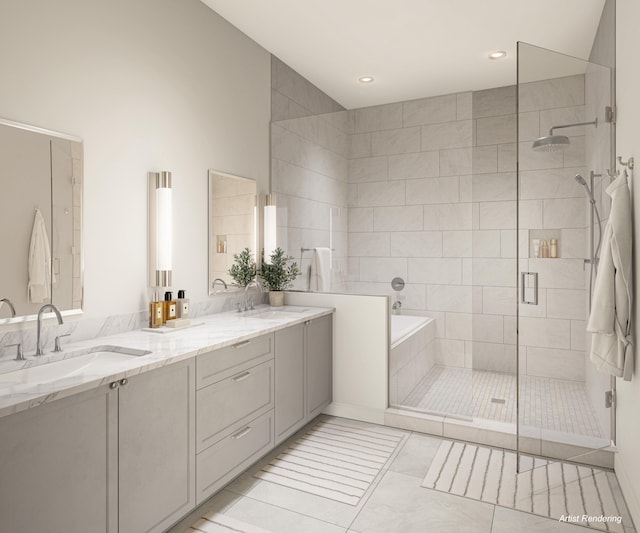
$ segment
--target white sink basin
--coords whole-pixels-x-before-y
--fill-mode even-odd
[[[62,360],[38,365],[11,372],[0,374],[0,393],[17,393],[27,391],[37,390],[39,386],[56,382],[67,385],[84,380],[88,376],[98,376],[120,371],[125,368],[139,356],[151,353],[147,351],[108,346],[99,346],[78,352],[82,354]]]
[[[293,318],[299,316],[299,314],[304,312],[308,310],[307,308],[290,306],[286,306],[279,308],[271,308],[259,311],[252,315],[250,315],[246,318],[270,319]]]

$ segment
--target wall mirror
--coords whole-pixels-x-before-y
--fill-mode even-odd
[[[255,180],[225,173],[214,170],[209,170],[208,180],[209,200],[209,237],[208,241],[209,273],[209,295],[225,290],[236,290],[232,285],[233,281],[228,272],[233,262],[233,256],[245,248],[249,248],[255,256],[257,248],[257,185]]]
[[[83,295],[81,233],[83,166],[83,150],[81,138],[5,120],[0,118],[0,223],[3,230],[0,235],[0,249],[2,253],[0,264],[0,303],[0,324],[32,320],[44,303],[52,303],[67,315],[81,312]]]

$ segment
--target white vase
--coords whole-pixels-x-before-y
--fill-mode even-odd
[[[270,306],[275,307],[279,307],[284,305],[284,291],[269,291],[269,302]]]

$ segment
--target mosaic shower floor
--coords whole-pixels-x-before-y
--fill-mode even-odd
[[[406,398],[401,405],[433,414],[480,418],[510,423],[516,423],[516,375],[444,366],[435,366]],[[525,376],[521,383],[521,420],[524,425],[539,428],[604,439],[605,435],[599,426],[586,392],[584,382]]]

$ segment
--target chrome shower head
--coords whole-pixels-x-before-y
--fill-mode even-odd
[[[570,141],[568,137],[563,135],[554,135],[554,130],[557,129],[565,128],[588,125],[593,125],[597,127],[598,122],[597,118],[593,120],[595,121],[561,125],[550,128],[548,136],[544,136],[539,138],[534,141],[532,147],[534,151],[541,152],[554,152],[562,150],[570,144]]]

